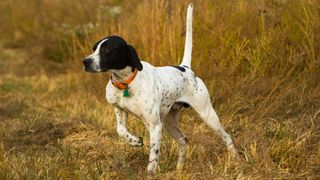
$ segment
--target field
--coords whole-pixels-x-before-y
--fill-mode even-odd
[[[239,161],[228,158],[226,149],[221,140],[203,123],[192,109],[185,109],[181,117],[181,127],[189,139],[186,165],[183,171],[179,172],[175,169],[178,150],[178,145],[164,132],[161,148],[160,170],[153,178],[146,174],[149,149],[148,133],[141,121],[129,115],[128,130],[144,138],[145,146],[137,148],[131,147],[117,136],[115,117],[112,106],[106,103],[104,88],[110,77],[109,73],[94,74],[84,73],[81,60],[92,51],[91,47],[97,40],[109,35],[120,35],[136,48],[141,59],[158,66],[179,64],[183,54],[185,31],[185,14],[189,1],[181,0],[100,0],[96,1],[84,0],[1,0],[0,5],[0,129],[0,179],[203,179],[283,179],[304,178],[315,179],[320,177],[320,0],[194,0],[193,47],[193,70],[207,85],[215,109],[225,130],[230,134],[241,157]]]

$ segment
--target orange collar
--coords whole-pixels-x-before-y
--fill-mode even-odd
[[[138,71],[136,68],[133,73],[130,75],[128,79],[123,82],[119,82],[112,79],[112,75],[111,77],[111,81],[113,86],[120,90],[127,90],[128,88],[128,86],[134,79],[135,78]]]

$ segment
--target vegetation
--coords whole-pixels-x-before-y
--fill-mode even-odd
[[[91,50],[93,43],[101,38],[112,34],[122,36],[136,48],[141,58],[155,65],[178,64],[182,59],[186,8],[189,1],[181,0],[155,0],[149,1],[127,0],[101,0],[97,1],[81,0],[1,0],[0,5],[1,22],[0,38],[0,179],[110,179],[142,179],[147,177],[146,170],[148,158],[148,134],[141,122],[134,117],[130,117],[128,127],[133,133],[144,137],[146,144],[143,148],[132,148],[118,137],[115,130],[115,117],[112,106],[105,102],[104,87],[109,78],[109,73],[89,74],[83,72],[81,61]],[[163,179],[198,179],[221,178],[236,179],[261,178],[319,178],[320,169],[320,2],[316,0],[222,0],[218,1],[198,0],[194,2],[194,26],[193,71],[207,83],[216,110],[225,129],[232,137],[241,157],[240,161],[229,160],[225,148],[222,142],[198,117],[191,109],[185,110],[181,118],[181,125],[190,140],[187,150],[187,160],[185,168],[181,173],[175,170],[178,146],[165,132],[162,141],[160,171],[154,178]]]

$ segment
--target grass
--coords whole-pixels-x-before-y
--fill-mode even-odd
[[[0,179],[112,179],[140,179],[149,178],[146,173],[149,149],[148,144],[148,133],[141,122],[133,117],[129,117],[128,127],[131,132],[144,137],[146,144],[143,148],[132,148],[117,136],[115,129],[115,117],[112,106],[105,102],[104,87],[109,78],[109,74],[87,74],[82,71],[81,59],[91,51],[91,46],[96,40],[111,34],[121,35],[136,48],[141,58],[155,65],[179,64],[183,53],[185,16],[188,1],[180,0],[175,1],[155,0],[150,1],[124,0],[102,0],[94,3],[87,0],[65,2],[60,0],[42,1],[5,0],[0,2],[1,18],[4,25],[0,30]],[[228,159],[225,147],[217,136],[201,122],[195,112],[190,109],[185,110],[181,118],[181,127],[190,140],[187,150],[187,160],[185,169],[181,173],[175,170],[178,148],[177,144],[164,132],[161,149],[160,172],[153,178],[158,179],[210,179],[215,178],[238,179],[254,179],[277,178],[281,179],[304,178],[317,179],[320,171],[320,121],[320,61],[319,57],[320,43],[320,3],[315,0],[271,0],[252,1],[248,0],[230,1],[224,0],[218,1],[201,0],[194,2],[194,34],[193,69],[197,75],[203,79],[209,88],[213,104],[226,130],[232,137],[241,157],[241,162]]]

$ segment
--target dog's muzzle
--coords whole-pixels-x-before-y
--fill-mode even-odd
[[[92,59],[90,58],[86,58],[82,61],[84,66],[85,71],[90,72],[92,71],[90,67],[92,62]]]

